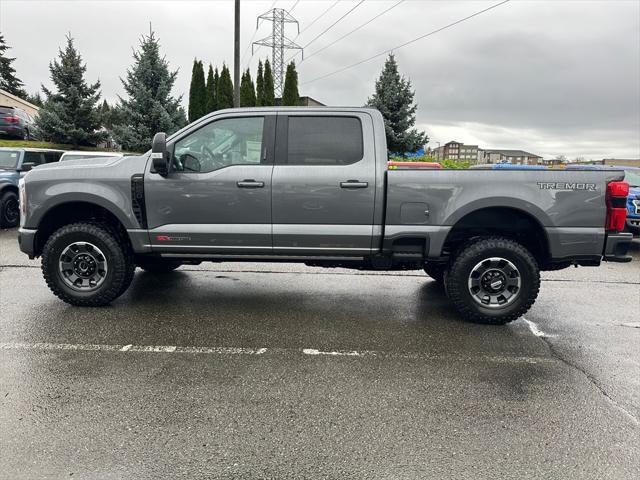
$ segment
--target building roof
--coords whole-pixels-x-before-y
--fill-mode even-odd
[[[488,149],[482,149],[487,153],[491,154],[492,153],[498,153],[505,156],[512,157],[531,157],[542,158],[541,156],[524,151],[520,150]]]

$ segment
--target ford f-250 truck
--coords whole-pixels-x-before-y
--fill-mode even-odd
[[[167,138],[163,133],[156,134],[151,151],[137,157],[70,161],[38,168],[27,174],[20,186],[21,206],[20,248],[31,258],[41,256],[44,277],[52,292],[71,305],[104,306],[122,294],[131,283],[136,266],[151,272],[168,272],[182,265],[211,261],[273,261],[302,262],[310,266],[382,270],[421,269],[444,285],[445,293],[466,319],[500,325],[518,318],[532,306],[540,288],[539,271],[576,265],[597,266],[603,260],[626,261],[631,235],[624,232],[628,186],[621,171],[561,171],[388,169],[384,121],[378,110],[355,108],[263,108],[226,110],[210,114]]]

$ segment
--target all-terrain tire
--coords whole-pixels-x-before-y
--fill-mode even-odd
[[[173,271],[182,265],[181,262],[159,259],[144,259],[138,261],[138,267],[145,271],[149,273],[156,274],[164,274],[169,273]]]
[[[42,270],[46,283],[54,294],[67,303],[77,306],[87,306],[94,307],[107,305],[121,295],[131,283],[135,266],[128,244],[122,241],[112,228],[99,223],[85,222],[80,222],[64,226],[55,231],[46,242],[42,252]],[[98,287],[90,291],[77,291],[66,284],[62,277],[59,266],[60,257],[66,247],[75,242],[88,242],[98,247],[104,255],[108,269],[103,281]]]
[[[9,228],[16,227],[19,222],[19,201],[17,193],[13,191],[6,191],[0,195],[0,228]]]
[[[494,236],[476,239],[472,241],[459,251],[445,277],[447,294],[457,309],[467,320],[477,323],[497,325],[503,325],[517,319],[529,310],[537,297],[540,286],[540,271],[536,260],[524,246],[510,239]],[[506,259],[518,269],[521,284],[517,294],[511,303],[495,308],[491,308],[481,304],[474,299],[469,287],[469,279],[474,267],[483,261],[495,257]]]
[[[437,263],[425,263],[424,268],[425,273],[439,284],[443,284],[444,280],[445,272],[447,268],[447,264]]]

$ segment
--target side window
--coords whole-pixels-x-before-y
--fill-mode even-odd
[[[26,151],[24,155],[23,163],[35,163],[33,164],[39,165],[45,163],[42,153],[40,152]]]
[[[288,116],[288,154],[287,163],[291,165],[346,165],[355,163],[363,159],[363,136],[361,123],[358,118],[334,116],[330,117],[314,116]]]
[[[45,152],[44,154],[46,163],[58,162],[62,154],[62,152]]]
[[[229,118],[215,121],[199,129],[176,143],[174,151],[174,167],[176,171],[205,173],[233,165],[253,165],[261,163],[264,122],[264,117],[248,117],[244,118]]]

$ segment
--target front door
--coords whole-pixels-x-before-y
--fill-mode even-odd
[[[185,251],[192,253],[270,253],[272,249],[271,222],[271,181],[275,116],[264,115],[252,116],[231,115],[215,118],[209,123],[186,132],[182,137],[172,141],[174,148],[172,171],[165,177],[147,171],[144,188],[150,241],[154,251],[178,253]]]
[[[336,254],[365,254],[371,252],[375,195],[376,163],[374,146],[372,119],[368,114],[347,112],[328,116],[319,112],[309,113],[302,112],[278,115],[276,150],[276,163],[273,174],[273,233],[275,253],[327,255]]]

